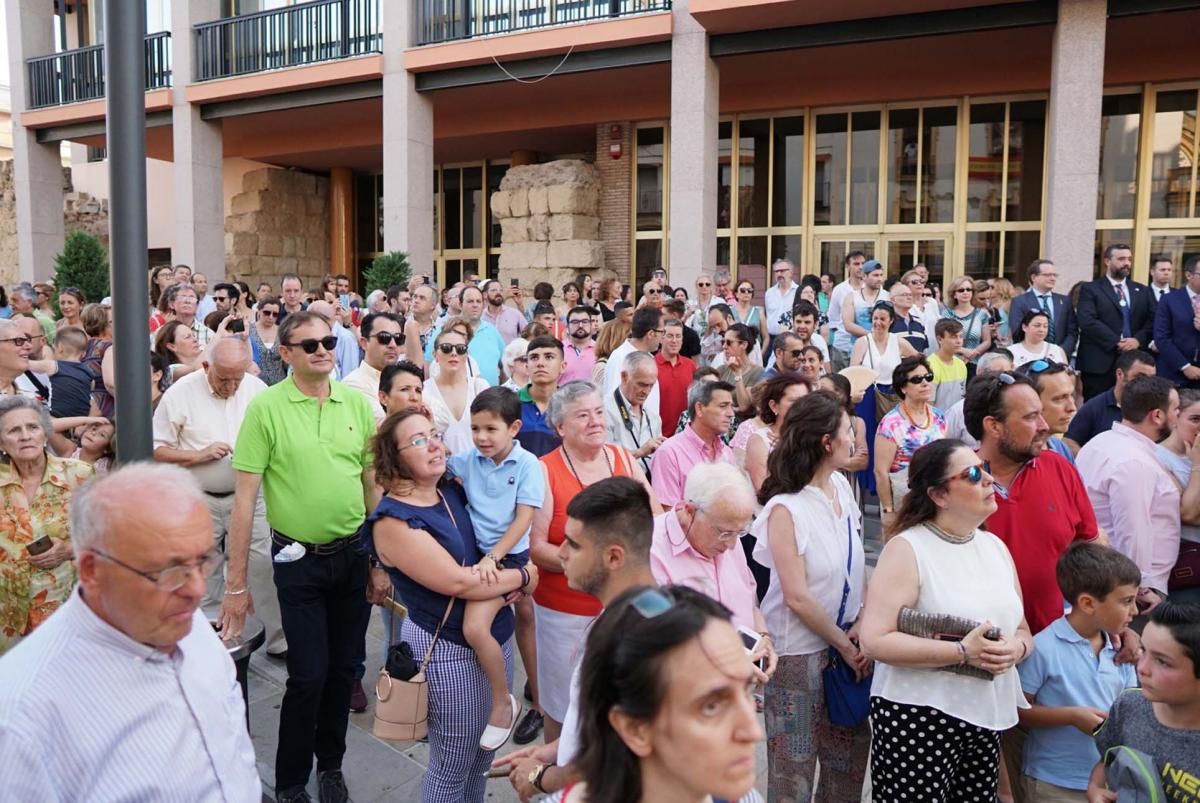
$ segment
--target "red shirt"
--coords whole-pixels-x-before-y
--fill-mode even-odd
[[[1079,474],[1067,460],[1052,451],[1045,450],[1018,472],[1011,486],[1005,490],[997,483],[996,490],[997,511],[986,521],[986,528],[1006,544],[1013,559],[1023,596],[1026,619],[1032,633],[1036,634],[1064,614],[1064,600],[1056,579],[1056,565],[1059,558],[1075,540],[1094,540],[1098,532],[1096,517]]]
[[[676,433],[679,417],[687,408],[687,392],[696,369],[695,364],[692,360],[681,355],[677,358],[677,362],[673,367],[660,352],[654,356],[658,367],[659,411],[664,439]]]

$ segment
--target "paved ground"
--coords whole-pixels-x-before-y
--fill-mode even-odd
[[[372,712],[370,708],[364,714],[351,714],[344,768],[353,801],[357,803],[416,801],[420,799],[420,786],[427,762],[427,746],[419,745],[402,749],[377,739],[371,734]],[[286,667],[259,650],[252,658],[249,674],[250,732],[258,758],[259,771],[264,783],[264,800],[273,801],[274,761],[277,740],[279,708],[286,680]],[[373,617],[368,636],[367,679],[375,677],[381,664],[383,630],[377,612]],[[498,803],[515,803],[517,798],[506,779],[489,781],[488,800]],[[868,563],[873,566],[879,547],[879,526],[877,517],[868,516],[866,520]],[[765,747],[760,745],[758,752],[759,790],[766,793],[766,768]],[[518,659],[514,688],[523,688],[524,674]],[[316,801],[315,778],[309,790]],[[508,752],[517,746],[511,744],[500,752]]]

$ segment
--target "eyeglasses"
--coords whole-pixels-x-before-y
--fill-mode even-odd
[[[223,559],[223,555],[215,549],[211,550],[196,562],[173,565],[161,570],[153,572],[142,571],[98,549],[90,549],[93,553],[109,561],[154,583],[158,590],[169,593],[177,591],[187,583],[193,571],[199,571],[202,579],[207,579]]]
[[[964,470],[945,479],[946,483],[959,479],[965,480],[972,485],[977,485],[981,483],[983,479],[984,471],[982,465],[974,465]]]
[[[591,326],[591,321],[590,317],[587,319],[568,319],[568,325],[573,327],[578,326]]]
[[[910,377],[906,380],[906,384],[919,385],[927,382],[932,384],[935,380],[933,373]]]
[[[465,344],[455,344],[443,343],[438,345],[438,349],[442,354],[447,355],[454,353],[460,356],[467,354],[468,350],[468,346]]]
[[[17,347],[23,347],[32,343],[32,338],[28,336],[19,336],[12,338],[4,338],[0,339],[0,342],[11,342],[17,345]]]
[[[443,444],[443,436],[441,432],[434,431],[426,435],[421,435],[414,438],[405,446],[399,447],[398,451],[402,451],[409,448],[424,448],[432,444]]]
[[[657,335],[661,337],[665,335],[665,328],[656,328],[654,331]]]
[[[283,344],[287,347],[292,348],[300,347],[307,354],[311,355],[316,353],[318,347],[324,348],[325,352],[333,352],[336,348],[338,339],[334,334],[320,339],[306,339],[295,343]]]
[[[394,342],[398,345],[403,345],[405,341],[404,335],[401,333],[380,332],[371,336],[381,345],[386,346]]]
[[[658,588],[649,587],[639,593],[630,600],[630,606],[645,619],[652,619],[672,609],[677,602],[669,593]]]
[[[749,532],[745,529],[739,530],[716,530],[719,540],[728,543],[737,542]],[[703,515],[711,520],[707,513],[701,508],[697,508],[696,513],[697,517]]]

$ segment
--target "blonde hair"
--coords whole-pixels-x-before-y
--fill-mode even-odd
[[[954,308],[956,304],[955,296],[957,289],[965,283],[969,284],[974,291],[975,285],[975,281],[969,276],[963,276],[954,280],[947,285],[945,291],[945,303],[948,308]],[[972,305],[974,305],[974,295],[972,298]]]
[[[992,287],[993,291],[993,304],[999,306],[1003,304],[1005,307],[1015,295],[1015,288],[1011,281],[1002,277],[995,280]]]
[[[622,344],[628,339],[631,329],[631,325],[616,318],[603,324],[601,328],[596,342],[595,353],[597,359],[606,359]]]

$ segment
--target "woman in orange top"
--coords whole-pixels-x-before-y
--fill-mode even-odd
[[[561,446],[541,458],[547,477],[546,496],[542,508],[535,513],[531,534],[531,558],[542,574],[534,596],[537,654],[537,676],[530,684],[545,719],[545,739],[548,743],[558,738],[569,701],[571,672],[581,656],[586,629],[602,609],[598,598],[569,588],[557,554],[566,534],[567,517],[566,508],[573,497],[586,486],[612,476],[630,476],[645,484],[655,513],[661,512],[659,502],[640,468],[624,448],[606,443],[607,429],[603,404],[598,390],[590,382],[574,381],[564,385],[551,397],[547,412],[549,422],[563,440]]]

